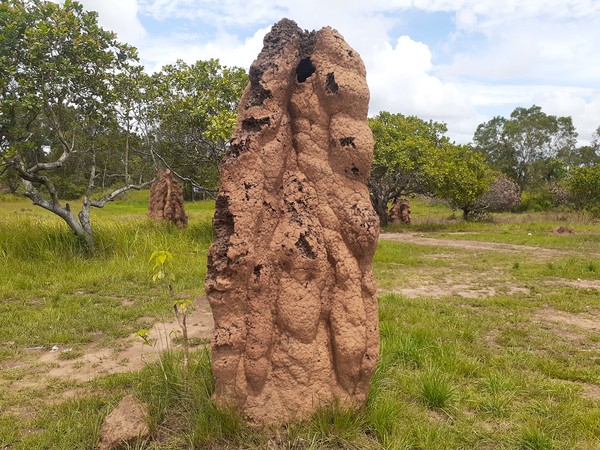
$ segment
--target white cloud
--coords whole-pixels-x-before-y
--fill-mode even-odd
[[[578,89],[555,89],[550,88],[536,92],[532,99],[534,103],[540,105],[547,114],[563,116],[571,116],[576,129],[579,134],[579,139],[581,143],[589,143],[592,137],[592,133],[600,126],[600,90],[595,91]]]
[[[472,92],[472,101],[475,106],[489,107],[497,107],[501,109],[513,109],[518,106],[529,107],[535,104],[541,107],[546,114],[561,116],[571,116],[575,127],[579,135],[579,140],[581,144],[589,142],[595,129],[600,125],[600,89],[582,88],[568,88],[552,85],[495,85],[470,83],[469,88]]]
[[[192,63],[198,60],[219,59],[221,64],[228,66],[240,66],[247,70],[262,48],[262,43],[264,36],[271,27],[257,30],[251,37],[242,40],[238,36],[222,32],[217,35],[212,41],[199,42],[194,35],[171,35],[161,38],[154,38],[147,41],[141,51],[142,55],[142,61],[149,72],[160,70],[163,65],[172,63],[179,59]]]
[[[151,15],[158,20],[169,18],[176,18],[190,20],[201,19],[216,25],[252,25],[266,21],[271,21],[279,15],[281,7],[279,3],[287,3],[278,1],[268,2],[260,0],[247,0],[243,1],[237,0],[139,0],[142,11]]]
[[[119,41],[138,46],[142,42],[146,35],[146,31],[140,22],[137,16],[138,12],[138,4],[137,0],[83,0],[81,2],[87,10],[95,11],[99,12],[98,21],[103,28],[116,32]]]
[[[401,36],[394,47],[388,44],[366,57],[366,62],[369,69],[367,78],[371,91],[371,105],[370,112],[374,114],[380,111],[400,112],[407,115],[416,115],[422,118],[448,122],[456,135],[472,134],[473,128],[482,118],[476,113],[469,95],[462,86],[445,82],[430,74],[433,67],[430,50],[426,44],[414,41],[407,36]]]
[[[600,40],[600,0],[305,0],[301,2],[289,0],[107,0],[82,0],[86,8],[99,10],[101,25],[117,32],[120,40],[132,43],[139,48],[142,61],[151,71],[178,59],[193,62],[199,59],[218,58],[224,65],[235,65],[247,68],[260,51],[263,37],[273,23],[284,17],[295,20],[302,28],[317,29],[327,24],[337,29],[365,60],[371,92],[371,113],[386,110],[447,122],[451,136],[462,142],[469,140],[478,124],[489,119],[495,107],[504,114],[515,107],[539,104],[548,114],[571,115],[583,141],[589,140],[591,133],[600,123],[600,92],[597,88],[600,77],[600,59],[596,57]],[[436,46],[434,41],[417,42],[414,37],[393,35],[403,28],[402,12],[408,9],[454,14],[454,27],[443,46]],[[167,32],[150,35],[143,30],[140,20],[145,18],[186,24],[185,30],[198,30],[198,34]]]

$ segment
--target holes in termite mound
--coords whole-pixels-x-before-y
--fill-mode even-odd
[[[301,83],[305,82],[316,70],[316,69],[312,63],[310,58],[305,58],[301,60],[296,69],[296,77],[298,82]]]
[[[255,281],[258,281],[260,278],[262,268],[263,270],[263,265],[261,264],[259,264],[255,266],[253,270],[253,274],[255,278]]]
[[[302,255],[310,259],[316,259],[316,254],[307,239],[306,240],[307,233],[301,233],[301,234],[295,245],[299,250]]]
[[[357,147],[354,141],[356,139],[353,137],[343,137],[339,139],[339,141],[341,146],[344,147],[350,146],[354,148],[358,148]]]
[[[251,117],[243,120],[242,125],[243,130],[249,132],[259,132],[262,128],[262,127],[266,125],[270,125],[270,117],[265,117],[259,118]]]
[[[347,175],[350,171],[351,172],[353,176],[358,177],[360,174],[360,169],[353,164],[352,165],[350,169],[346,168],[344,171]]]
[[[332,72],[327,74],[326,79],[326,83],[325,88],[327,93],[330,94],[335,94],[338,92],[339,88],[338,84],[336,83],[334,73]]]
[[[230,157],[236,157],[248,150],[250,145],[250,138],[248,137],[245,139],[231,139],[229,143],[228,147],[226,151],[226,155]]]

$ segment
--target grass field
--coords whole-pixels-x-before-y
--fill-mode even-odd
[[[157,363],[133,336],[139,330],[173,318],[163,290],[152,282],[148,260],[154,250],[169,250],[174,256],[175,290],[178,296],[201,302],[208,246],[212,240],[211,219],[213,205],[209,202],[186,203],[191,225],[182,230],[146,220],[147,193],[140,192],[93,212],[100,253],[92,258],[84,257],[77,241],[59,220],[21,199],[0,196],[0,449],[95,449],[102,420],[126,393],[133,393],[148,403],[153,438],[137,447],[155,449],[203,448],[302,449],[600,449],[600,225],[572,212],[495,215],[490,222],[464,223],[447,207],[416,200],[412,205],[413,225],[388,228],[395,240],[380,240],[373,264],[380,291],[381,358],[372,382],[368,404],[361,411],[322,410],[302,424],[260,432],[247,429],[233,413],[216,409],[210,402],[212,379],[205,338],[196,338],[190,368],[191,391],[183,381],[180,349],[174,344]],[[573,233],[556,233],[559,226],[570,228]]]

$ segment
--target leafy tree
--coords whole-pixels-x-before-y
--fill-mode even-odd
[[[597,211],[600,204],[600,165],[586,166],[574,168],[571,173],[571,175],[567,182],[570,191],[576,205],[581,208],[591,209]]]
[[[593,166],[600,163],[600,126],[593,132],[592,140],[589,145],[582,146],[578,148],[575,153],[574,158],[573,165],[578,166]]]
[[[434,151],[448,144],[448,138],[443,134],[447,131],[446,124],[431,121],[427,122],[414,116],[405,116],[401,114],[392,114],[388,112],[382,112],[373,118],[368,119],[375,141],[373,168],[369,181],[369,186],[372,203],[380,219],[382,225],[387,224],[387,207],[389,202],[404,196],[419,193],[430,193],[430,186],[423,171],[424,163]]]
[[[464,219],[472,218],[485,207],[479,201],[482,195],[488,190],[493,178],[492,172],[481,154],[475,151],[468,145],[447,144],[432,149],[423,166],[423,172],[430,185],[430,190],[437,197],[447,200],[453,208],[462,210]]]
[[[180,178],[195,188],[209,192],[215,189],[218,183],[218,168],[236,121],[237,106],[248,80],[246,72],[242,68],[221,66],[218,60],[213,59],[189,65],[180,60],[173,65],[168,65],[151,77],[153,88],[149,102],[149,127],[148,132],[151,136],[153,153]]]
[[[116,41],[115,34],[98,27],[96,13],[84,11],[82,6],[75,1],[65,0],[63,5],[41,0],[5,0],[0,5],[0,103],[0,164],[3,170],[10,170],[21,178],[26,194],[34,203],[60,216],[76,234],[82,237],[90,251],[95,250],[89,207],[101,207],[128,189],[141,187],[149,183],[133,186],[125,176],[123,186],[101,199],[91,199],[99,176],[98,169],[101,159],[108,165],[121,158],[115,158],[112,136],[119,133],[115,112],[117,104],[116,97],[117,74],[136,61],[136,49]],[[68,181],[82,186],[84,193],[82,208],[76,217],[69,205],[61,202],[58,188],[68,169],[70,175]]]
[[[529,108],[518,107],[511,114],[510,118],[496,117],[489,121],[479,125],[474,135],[474,142],[478,151],[485,155],[487,161],[491,167],[506,174],[517,182],[521,188],[530,187],[536,183],[550,180],[555,176],[558,166],[562,167],[571,164],[576,156],[575,149],[577,134],[572,123],[571,117],[559,117],[545,114],[540,107],[535,105]]]

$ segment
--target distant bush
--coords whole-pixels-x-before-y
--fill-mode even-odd
[[[552,209],[554,206],[551,193],[547,186],[533,190],[525,191],[522,194],[522,201],[518,211],[546,211]]]
[[[573,196],[567,184],[563,182],[554,182],[549,185],[549,190],[552,201],[554,206],[560,206],[571,205],[573,202]]]
[[[583,167],[575,168],[572,172],[567,185],[574,203],[576,207],[591,211],[600,209],[600,165],[588,167]]]
[[[517,183],[512,180],[504,174],[500,174],[491,184],[488,191],[479,199],[478,203],[486,207],[488,211],[493,212],[515,211],[521,205],[521,191]]]

